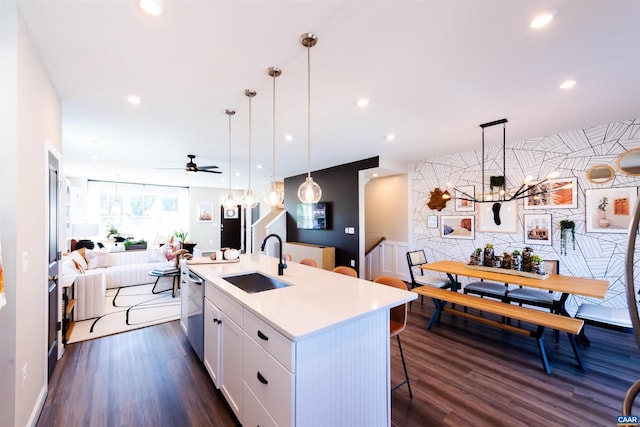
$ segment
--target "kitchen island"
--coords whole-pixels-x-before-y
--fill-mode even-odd
[[[204,363],[215,384],[222,392],[243,425],[315,426],[344,425],[388,426],[390,422],[390,400],[389,309],[417,298],[417,294],[291,262],[282,277],[277,275],[277,259],[260,254],[242,255],[239,262],[222,264],[192,264],[187,267],[205,281],[205,326]],[[248,293],[231,284],[225,277],[256,272],[275,278],[289,286],[254,293]]]

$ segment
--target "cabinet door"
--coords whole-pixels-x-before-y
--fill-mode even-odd
[[[221,322],[221,313],[219,309],[207,299],[205,297],[204,312],[204,358],[203,362],[216,388],[220,388],[220,352]]]
[[[221,354],[221,383],[220,388],[227,401],[241,423],[242,421],[241,415],[242,403],[242,344],[243,332],[241,328],[221,311],[222,321]]]

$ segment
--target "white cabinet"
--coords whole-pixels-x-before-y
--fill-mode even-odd
[[[251,413],[253,417],[258,417],[258,425],[268,425],[273,422],[280,426],[289,426],[294,424],[294,405],[284,402],[294,402],[295,388],[294,373],[288,370],[282,362],[291,366],[293,343],[267,325],[249,312],[245,310],[245,330],[243,348],[243,374],[244,388],[243,395],[250,399],[255,398],[260,404],[261,411]],[[279,360],[278,356],[282,356],[285,360]],[[253,327],[248,327],[249,323]]]
[[[209,299],[205,298],[204,303],[204,332],[205,336],[204,343],[204,358],[203,362],[216,388],[220,388],[220,340],[222,328],[221,312]]]
[[[204,312],[204,364],[212,379],[215,386],[220,389],[238,419],[242,422],[242,315],[242,307],[225,295],[211,284],[206,281]]]
[[[220,351],[221,351],[221,376],[220,389],[238,419],[242,422],[242,361],[243,357],[242,340],[242,328],[222,312],[222,331]]]

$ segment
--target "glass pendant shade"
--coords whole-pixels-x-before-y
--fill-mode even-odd
[[[245,193],[243,200],[243,205],[247,208],[254,208],[257,206],[258,202],[251,189],[248,189]]]
[[[308,175],[305,181],[298,189],[298,196],[299,200],[303,203],[316,203],[320,200],[322,195],[322,191],[319,185],[313,181],[313,177],[309,176]]]
[[[276,206],[281,203],[282,199],[282,193],[279,191],[277,186],[275,182],[273,182],[270,190],[268,194],[267,195],[267,203],[271,206]]]
[[[225,209],[235,209],[237,204],[237,203],[232,194],[230,193],[229,193],[223,202],[223,205]]]

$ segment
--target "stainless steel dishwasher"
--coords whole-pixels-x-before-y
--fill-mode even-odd
[[[185,298],[188,298],[187,309],[187,337],[192,347],[201,361],[203,360],[204,344],[204,319],[203,315],[204,293],[204,279],[189,270],[187,274]]]

